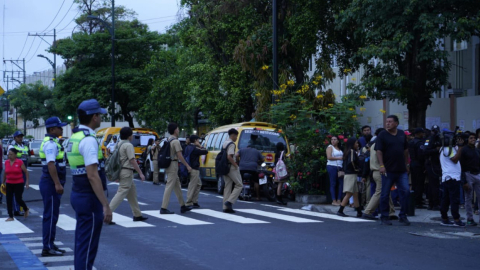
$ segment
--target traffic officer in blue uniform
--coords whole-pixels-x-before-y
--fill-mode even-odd
[[[25,145],[23,141],[24,135],[21,131],[17,131],[13,134],[14,140],[14,142],[8,147],[7,151],[11,149],[12,148],[14,148],[18,150],[17,157],[18,159],[22,160],[26,168],[27,166],[28,168],[28,154],[29,150],[27,145]],[[20,207],[16,202],[15,197],[13,200],[14,211],[14,215],[17,216],[22,216],[25,214],[24,213],[20,211]],[[27,175],[23,174],[24,183],[26,180],[26,176]]]
[[[43,220],[43,245],[42,256],[62,256],[65,250],[59,249],[54,243],[56,232],[56,226],[59,216],[60,202],[64,189],[66,178],[66,166],[64,158],[64,148],[59,144],[58,137],[63,136],[63,128],[68,123],[62,123],[58,117],[51,117],[45,121],[47,132],[38,152],[42,162],[42,174],[39,185],[41,195],[42,195],[44,205]]]
[[[101,222],[110,223],[112,219],[112,212],[104,192],[106,189],[106,179],[104,165],[103,155],[96,139],[94,129],[100,127],[101,119],[102,115],[107,113],[95,99],[82,101],[77,110],[80,125],[74,129],[66,150],[73,181],[72,181],[71,204],[76,213],[76,220],[74,260],[75,270],[92,269],[98,249],[100,235],[103,223]]]

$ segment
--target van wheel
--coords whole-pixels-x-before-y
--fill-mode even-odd
[[[224,181],[223,176],[218,176],[217,174],[217,190],[218,194],[223,195],[224,191],[225,184]]]
[[[153,174],[151,170],[150,163],[151,162],[148,162],[145,167],[145,180],[148,181],[152,181],[153,179]]]

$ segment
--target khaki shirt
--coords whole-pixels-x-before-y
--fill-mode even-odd
[[[123,142],[119,150],[120,159],[121,165],[122,163],[122,168],[127,168],[134,169],[133,165],[129,161],[135,158],[135,153],[133,145],[128,141],[125,142]]]
[[[160,148],[159,144],[157,147],[155,144],[152,147],[151,154],[152,152],[152,158],[153,160],[157,160]]]
[[[227,151],[227,155],[233,155],[233,158],[236,163],[235,151],[236,147],[235,143],[234,143],[228,147]],[[233,142],[229,137],[223,144],[222,149],[225,149],[229,143]]]
[[[166,170],[170,172],[179,170],[178,169],[178,162],[177,152],[182,151],[182,148],[180,142],[177,137],[173,136],[172,136],[170,137],[169,137],[168,141],[170,141],[170,151],[171,151],[170,155],[171,159],[171,163],[169,167]]]
[[[379,171],[380,167],[376,153],[375,146],[375,142],[370,148],[370,169],[373,171]]]

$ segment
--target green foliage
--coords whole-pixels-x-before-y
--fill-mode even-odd
[[[0,124],[0,138],[3,138],[7,136],[12,136],[12,135],[16,130],[15,121],[12,119],[10,119],[8,123],[6,123],[2,121]],[[4,147],[6,147],[5,145]]]

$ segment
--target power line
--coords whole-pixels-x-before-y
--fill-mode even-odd
[[[50,27],[57,17],[63,6],[65,2],[65,0],[63,0],[63,1],[58,11],[57,12],[57,13],[49,25],[42,31],[39,32],[44,32]]]
[[[68,14],[75,3],[73,0],[72,3],[68,10],[60,21],[54,28],[54,29],[58,27],[63,21]],[[51,30],[46,33],[53,31]]]
[[[57,32],[57,34],[61,32],[67,28],[71,23],[75,21],[76,18],[81,11],[81,9],[79,9],[79,10],[72,20],[63,28]],[[74,29],[73,27],[72,31]]]
[[[42,43],[41,39],[39,42],[39,44],[36,50],[33,54],[32,57],[25,63],[29,63],[36,55],[36,54]]]
[[[20,55],[19,53],[18,59],[20,59],[20,57],[22,54],[24,50],[28,40],[28,34],[25,40],[25,42],[22,49]]]
[[[28,51],[24,57],[22,58],[24,58],[28,55],[31,50],[31,49],[33,46],[34,42],[36,38],[35,36],[34,39],[33,38],[32,43]],[[27,37],[28,39],[28,36]],[[19,58],[20,60],[20,57]]]

